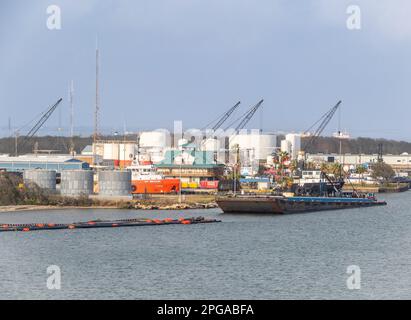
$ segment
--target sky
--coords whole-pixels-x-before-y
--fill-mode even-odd
[[[54,133],[69,134],[70,117],[68,91],[70,80],[74,81],[74,130],[76,134],[90,134],[93,128],[95,85],[95,50],[97,37],[100,54],[100,125],[102,133],[171,128],[175,120],[181,120],[185,129],[203,127],[238,101],[243,102],[234,119],[263,98],[265,103],[247,126],[273,132],[300,132],[308,128],[339,100],[343,101],[341,108],[341,129],[346,130],[354,137],[378,137],[410,141],[411,95],[411,1],[405,0],[206,0],[0,0],[0,136],[9,135],[9,120],[13,131],[18,127],[22,135],[34,124],[33,119],[62,97],[63,101],[39,134]],[[50,30],[47,26],[47,7],[56,4],[61,10],[61,30]],[[347,29],[348,5],[357,5],[361,11],[361,29]],[[338,129],[338,113],[323,133],[330,134]]]

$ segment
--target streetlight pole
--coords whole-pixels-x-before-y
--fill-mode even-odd
[[[180,161],[179,179],[179,202],[181,205],[182,201],[182,171],[183,157],[183,153],[184,149],[183,146],[181,146]]]

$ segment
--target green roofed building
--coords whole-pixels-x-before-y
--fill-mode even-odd
[[[225,165],[216,161],[214,152],[210,151],[186,150],[182,151],[178,150],[170,150],[165,152],[165,156],[163,161],[155,165],[160,173],[167,178],[181,178],[182,183],[188,184],[192,187],[196,185],[200,185],[200,181],[211,181],[216,180],[223,175]]]

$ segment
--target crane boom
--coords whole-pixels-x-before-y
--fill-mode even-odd
[[[308,152],[310,148],[321,134],[330,121],[333,117],[342,102],[340,99],[337,104],[328,111],[315,123],[306,131],[306,133],[313,127],[318,123],[321,121],[320,125],[318,127],[303,148],[305,152]]]
[[[241,102],[239,101],[224,114],[217,123],[213,126],[212,130],[214,130],[214,131],[221,127],[224,122],[230,117],[233,112],[237,109]]]
[[[262,98],[255,106],[254,106],[248,111],[246,113],[241,121],[237,126],[235,129],[236,134],[237,133],[246,126],[246,125],[251,119],[254,115],[256,111],[257,111],[264,101]]]
[[[30,130],[25,136],[21,147],[25,146],[25,145],[30,138],[34,136],[43,125],[48,119],[55,110],[62,100],[62,98],[59,99],[59,100],[44,113],[38,121]]]

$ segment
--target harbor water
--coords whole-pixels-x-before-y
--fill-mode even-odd
[[[221,219],[222,223],[195,225],[152,226],[144,227],[20,232],[0,232],[0,299],[368,299],[411,299],[411,192],[381,195],[379,199],[388,201],[388,206],[284,215],[222,214],[219,209],[184,211],[150,211],[99,209],[81,210],[59,210],[5,213],[0,213],[0,223],[46,222],[50,223],[84,221],[95,219],[120,219],[140,217],[155,218],[202,216]],[[47,288],[47,267],[57,265],[61,271],[61,288],[52,290]],[[350,289],[347,283],[349,265],[360,269],[360,289]]]

